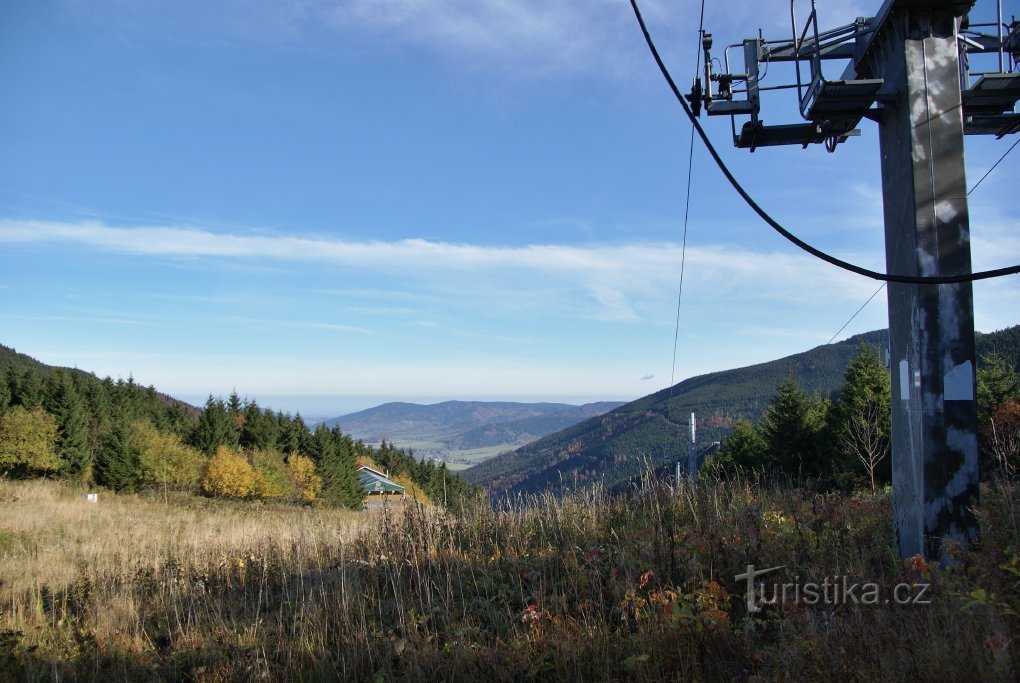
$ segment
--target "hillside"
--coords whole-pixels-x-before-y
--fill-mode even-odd
[[[0,344],[0,375],[12,371],[20,375],[26,372],[40,373],[44,374],[53,371],[65,371],[85,384],[103,382],[95,375],[81,369],[47,365],[26,354],[20,353],[10,347]],[[201,414],[201,409],[195,406],[158,391],[150,387],[148,391],[161,403],[167,407],[176,406],[183,410],[188,416],[195,417]]]
[[[619,402],[599,402],[578,406],[561,403],[542,403],[448,401],[429,405],[400,402],[387,403],[373,408],[325,421],[326,426],[336,426],[355,437],[369,443],[389,442],[398,446],[414,448],[418,454],[444,460],[455,466],[462,461],[479,460],[523,445],[541,437],[569,427],[585,419],[605,413],[623,404]]]
[[[636,476],[649,465],[656,467],[686,454],[689,414],[697,413],[699,443],[705,444],[723,439],[739,417],[758,421],[776,389],[792,372],[803,390],[828,397],[839,391],[845,369],[862,344],[882,345],[888,334],[883,330],[861,334],[844,341],[766,363],[702,375],[637,400],[469,468],[461,474],[471,483],[483,485],[493,494],[540,491],[563,483],[574,486],[601,479],[611,486]],[[976,335],[978,358],[995,352],[1020,370],[1020,325],[996,333]]]
[[[462,505],[475,494],[462,480],[431,460],[422,461],[388,443],[376,449],[341,432],[321,425],[311,432],[302,418],[260,407],[254,400],[242,399],[234,392],[226,400],[210,397],[202,410],[129,380],[103,378],[75,369],[50,366],[0,345],[0,474],[21,478],[55,477],[126,493],[154,488],[229,498],[361,508],[365,494],[356,474],[356,458],[369,458],[434,501],[453,507]]]

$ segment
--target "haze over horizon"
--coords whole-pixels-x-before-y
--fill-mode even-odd
[[[190,402],[235,391],[264,405],[313,417],[334,417],[389,401],[498,400],[581,402],[636,399],[691,376],[780,358],[825,343],[878,288],[878,283],[837,270],[783,242],[744,205],[696,145],[676,365],[673,361],[690,128],[657,71],[625,1],[333,1],[89,2],[12,0],[0,8],[0,82],[11,105],[0,110],[0,342],[47,362],[135,380]],[[732,170],[769,212],[810,243],[866,267],[884,271],[878,136],[873,123],[830,156],[819,146],[760,150],[753,155],[731,147],[727,119],[702,120]],[[978,270],[1020,264],[1020,223],[1013,194],[1020,152],[1013,152],[970,195],[973,267]],[[645,19],[679,83],[687,84],[696,64],[698,3],[644,0]],[[721,46],[749,36],[789,37],[788,2],[708,3],[704,24]],[[1017,323],[1020,278],[975,283],[976,329],[988,332]],[[966,139],[968,186],[973,187],[1012,142],[973,135]],[[819,5],[826,28],[878,11],[881,0]],[[881,292],[837,338],[888,326]],[[766,102],[769,122],[795,122],[791,96]],[[974,16],[994,17],[994,2],[980,0]]]

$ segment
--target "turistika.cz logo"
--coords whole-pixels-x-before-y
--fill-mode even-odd
[[[820,582],[802,582],[798,581],[787,583],[773,583],[766,587],[766,582],[755,580],[783,569],[786,565],[759,570],[753,565],[747,565],[747,571],[736,576],[735,581],[746,581],[746,599],[748,614],[759,613],[764,606],[788,604],[813,606],[866,605],[926,605],[932,602],[928,593],[930,585],[926,583],[899,583],[892,587],[891,593],[884,593],[879,583],[855,581],[845,576],[827,576]]]

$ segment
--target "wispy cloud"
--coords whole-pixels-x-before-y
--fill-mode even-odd
[[[353,326],[326,323],[310,322],[286,322],[282,324],[311,329],[320,329],[334,331],[363,334],[371,333],[369,329]]]
[[[0,220],[0,243],[49,243],[166,259],[207,259],[216,263],[236,261],[261,264],[318,263],[341,265],[353,272],[392,273],[417,286],[407,288],[437,297],[454,290],[466,294],[499,296],[499,292],[513,291],[512,297],[503,296],[509,306],[550,306],[559,298],[575,309],[579,304],[573,290],[586,293],[590,317],[622,321],[639,319],[649,312],[645,309],[675,296],[681,258],[681,246],[670,242],[578,245],[538,244],[519,246],[493,246],[408,239],[393,241],[358,241],[278,235],[220,233],[202,229],[173,227],[111,227],[96,223],[69,223],[34,221]],[[797,302],[818,305],[842,300],[855,301],[870,294],[871,284],[796,252],[756,252],[724,245],[703,245],[687,249],[686,266],[690,291],[704,297]],[[363,290],[317,290],[361,297]]]
[[[387,36],[456,56],[470,55],[500,65],[500,69],[550,71],[604,68],[636,45],[626,46],[623,40],[633,38],[629,6],[615,0],[488,0],[482,3],[475,0],[352,0],[335,4],[324,11],[326,18],[336,26],[375,30]]]
[[[236,315],[231,315],[220,318],[232,324],[241,324],[279,328],[283,327],[307,329],[315,329],[348,333],[363,334],[368,334],[372,331],[362,327],[313,321],[260,318]]]
[[[132,326],[155,327],[160,326],[160,323],[130,318],[122,318],[79,316],[47,315],[38,315],[36,316],[16,316],[21,319],[28,319],[43,322],[64,322],[87,323],[106,325],[119,325]]]

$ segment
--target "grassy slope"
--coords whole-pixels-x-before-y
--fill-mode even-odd
[[[1019,662],[1020,565],[1016,485],[999,483],[982,491],[982,545],[942,572],[926,562],[898,562],[892,549],[889,496],[813,496],[799,491],[757,488],[744,482],[710,482],[693,492],[655,485],[631,500],[609,499],[600,490],[500,511],[481,506],[453,516],[413,504],[387,514],[351,516],[211,503],[202,509],[165,508],[157,499],[109,495],[90,508],[77,492],[55,482],[0,483],[0,680],[491,680],[768,680],[791,677],[813,680],[1012,680]],[[749,619],[738,575],[749,565],[787,568],[776,581],[820,582],[831,575],[876,584],[886,597],[896,584],[929,584],[927,605],[781,604]]]

